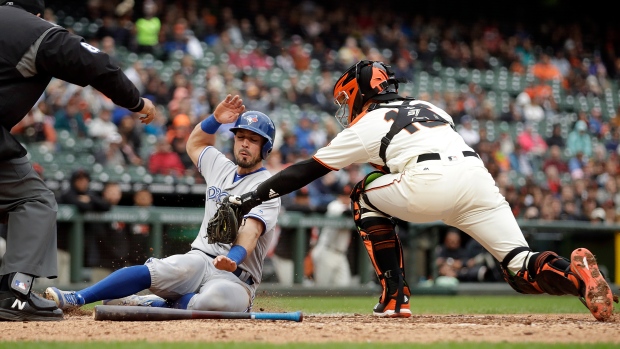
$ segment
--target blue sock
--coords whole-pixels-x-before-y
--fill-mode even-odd
[[[184,295],[176,301],[174,303],[172,307],[172,308],[181,309],[187,309],[188,304],[192,297],[196,295],[196,293],[190,293]]]
[[[134,294],[150,287],[151,283],[151,277],[148,267],[144,265],[138,265],[119,269],[97,283],[80,291],[76,292],[78,296],[83,298],[86,304],[106,299],[115,299],[120,298]]]

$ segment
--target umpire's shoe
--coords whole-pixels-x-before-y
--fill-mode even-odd
[[[591,252],[584,248],[578,248],[572,252],[570,268],[573,273],[582,281],[580,289],[580,299],[598,321],[603,321],[609,320],[612,316],[613,310],[613,296],[610,288],[600,271],[595,258]]]
[[[402,293],[398,291],[390,295],[386,295],[386,290],[380,298],[379,303],[377,303],[373,309],[373,316],[396,318],[407,318],[411,316],[409,301],[411,294],[408,286],[404,286]]]
[[[63,320],[63,311],[57,307],[55,303],[41,297],[31,291],[25,298],[23,295],[17,296],[10,290],[6,291],[0,291],[0,321],[56,321]]]

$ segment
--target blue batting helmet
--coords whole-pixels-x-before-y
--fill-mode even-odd
[[[275,126],[271,119],[264,113],[257,111],[247,111],[240,115],[235,124],[230,130],[231,132],[235,133],[239,129],[245,129],[256,133],[266,139],[266,141],[262,148],[261,155],[262,159],[266,159],[272,149],[276,131]]]

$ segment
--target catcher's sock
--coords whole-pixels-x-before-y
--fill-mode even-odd
[[[172,308],[183,309],[187,309],[188,305],[190,301],[196,294],[197,293],[190,293],[184,295],[176,301],[174,303],[172,307]]]
[[[143,264],[138,266],[133,266],[120,269],[114,272],[99,282],[76,293],[84,299],[86,304],[106,299],[116,299],[137,293],[151,286],[151,277],[148,267]]]

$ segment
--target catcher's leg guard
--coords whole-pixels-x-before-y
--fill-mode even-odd
[[[571,269],[569,261],[553,252],[549,251],[537,253],[531,253],[530,249],[526,247],[522,247],[512,251],[506,256],[502,262],[502,268],[505,280],[518,292],[526,294],[534,294],[547,293],[553,295],[564,295],[568,294],[576,296],[580,295],[579,289],[581,288],[580,280]],[[524,251],[528,251],[528,255],[524,260],[523,267],[515,274],[509,271],[507,266],[512,258]]]
[[[373,309],[373,314],[377,316],[392,317],[411,317],[409,305],[410,290],[405,280],[405,276],[401,243],[394,229],[395,225],[391,218],[380,211],[370,203],[364,192],[366,186],[375,179],[380,176],[381,172],[373,172],[367,176],[354,187],[351,196],[351,204],[355,223],[383,289],[379,302]]]

